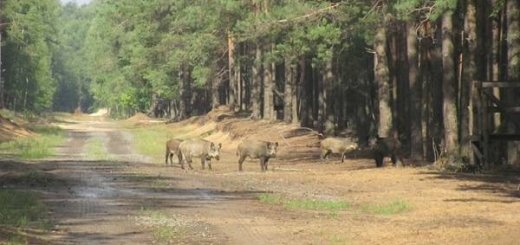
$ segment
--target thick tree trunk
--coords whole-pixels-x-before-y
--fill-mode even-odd
[[[390,78],[387,58],[386,49],[386,27],[379,27],[376,32],[374,43],[375,55],[375,77],[378,87],[379,112],[379,116],[378,135],[381,137],[387,137],[391,135],[391,131],[393,127],[392,122],[391,97],[390,82]]]
[[[476,109],[475,98],[472,97],[474,93],[473,88],[473,82],[477,77],[476,55],[477,53],[477,14],[474,0],[469,0],[467,1],[465,30],[466,34],[465,40],[467,41],[467,54],[465,57],[464,77],[462,85],[462,106],[461,141],[460,139],[461,147],[461,155],[473,158],[471,146],[470,136],[478,133],[476,131],[478,124],[475,111]]]
[[[456,82],[454,62],[453,25],[453,13],[450,11],[443,15],[442,20],[442,55],[443,77],[443,109],[444,131],[444,144],[445,150],[450,156],[458,154],[458,124],[456,104],[457,99],[456,86],[457,82]]]
[[[318,119],[321,130],[332,131],[336,130],[333,128],[325,128],[326,121],[333,121],[326,124],[328,125],[333,125],[334,118],[328,118],[329,112],[329,108],[328,97],[330,92],[329,89],[334,79],[334,75],[332,69],[332,58],[327,60],[321,77],[319,86],[318,103]]]
[[[421,119],[421,102],[422,86],[418,77],[418,68],[417,45],[417,36],[416,29],[413,23],[408,23],[407,42],[407,51],[409,70],[408,74],[410,91],[410,133],[411,137],[410,141],[411,147],[411,158],[414,160],[421,160],[423,157],[423,150],[422,146],[423,142]]]
[[[508,52],[508,67],[507,72],[509,81],[519,82],[520,78],[520,2],[517,0],[510,0],[507,4],[507,23],[508,31],[507,29],[508,38],[507,36]],[[520,142],[508,142],[508,160],[509,164],[520,165]],[[508,104],[518,106],[518,99],[520,96],[519,90],[510,89],[507,93]],[[514,126],[513,122],[508,122],[508,130],[512,133],[517,133],[520,129]],[[513,120],[520,121],[520,116],[516,115],[512,115]]]
[[[265,62],[264,65],[264,93],[263,114],[263,118],[267,120],[275,120],[273,101],[274,77],[274,73],[275,69],[274,64],[273,64],[269,62]],[[271,45],[269,44],[270,45],[266,45],[265,51],[267,52],[267,50],[271,49]]]
[[[229,85],[228,92],[229,90],[228,96],[228,100],[229,98],[228,104],[231,110],[236,110],[237,106],[237,91],[238,89],[236,76],[235,57],[235,42],[234,38],[231,33],[231,32],[228,31],[228,71]]]
[[[292,115],[293,107],[296,105],[293,105],[293,101],[294,87],[293,87],[295,76],[295,69],[293,64],[292,64],[290,59],[286,59],[285,62],[285,75],[284,96],[284,121],[289,123],[292,122]]]
[[[261,102],[262,104],[261,97],[261,73],[262,61],[261,63],[262,56],[261,45],[257,44],[255,48],[255,58],[252,71],[252,82],[251,86],[252,96],[252,110],[251,119],[261,119]]]

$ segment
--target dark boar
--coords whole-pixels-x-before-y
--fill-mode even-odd
[[[236,154],[239,156],[239,171],[242,171],[242,165],[247,156],[253,159],[259,159],[260,163],[261,171],[267,171],[268,162],[270,158],[275,158],[278,146],[278,142],[272,142],[256,140],[245,140],[238,145]]]
[[[378,136],[369,139],[369,145],[371,149],[373,157],[374,157],[377,167],[382,167],[386,156],[390,156],[392,162],[394,166],[397,164],[397,160],[404,164],[404,162],[402,159],[401,148],[401,144],[399,140],[393,137],[381,138]]]
[[[170,140],[166,142],[166,147],[165,164],[168,165],[168,159],[170,160],[170,164],[173,165],[172,159],[174,154],[175,155],[179,156],[178,155],[179,146],[182,141],[183,140],[175,139],[170,139]],[[180,165],[180,162],[179,163]]]
[[[334,137],[330,137],[325,139],[320,142],[321,156],[322,159],[326,159],[332,153],[337,154],[341,154],[341,163],[342,161],[343,163],[347,153],[358,148],[358,144],[350,139],[346,138]]]
[[[194,169],[191,165],[192,159],[193,157],[197,157],[201,159],[202,169],[205,169],[205,165],[206,161],[210,170],[212,169],[211,163],[211,159],[214,158],[219,161],[220,150],[222,145],[220,143],[217,145],[212,142],[206,140],[200,139],[193,139],[191,140],[186,140],[180,143],[179,148],[179,152],[178,157],[181,164],[181,168],[184,169],[184,162],[187,162],[190,169]]]

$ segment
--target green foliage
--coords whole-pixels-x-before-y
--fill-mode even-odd
[[[48,228],[50,223],[46,216],[47,212],[46,208],[35,193],[30,192],[2,189],[0,192],[0,225],[12,226],[22,228],[34,227],[35,228]]]
[[[403,200],[394,200],[394,201],[386,203],[378,204],[368,204],[362,207],[363,211],[374,214],[383,215],[390,215],[399,214],[411,210],[412,208],[410,204]]]
[[[330,200],[308,199],[291,199],[282,197],[281,195],[264,193],[259,195],[258,198],[261,202],[278,205],[282,205],[286,208],[291,209],[318,210],[316,211],[330,211],[334,212],[348,209],[352,206],[350,204],[344,201]]]
[[[13,141],[5,142],[0,144],[0,154],[8,154],[13,155],[22,159],[39,159],[51,156],[55,154],[54,148],[62,144],[64,140],[64,136],[62,130],[55,127],[35,126],[31,127],[40,134],[37,136],[22,138],[17,139]]]
[[[56,25],[61,9],[58,1],[54,0],[38,0],[16,1],[6,1],[2,12],[4,20],[8,23],[6,30],[6,38],[2,53],[3,57],[2,60],[7,61],[2,68],[5,81],[6,94],[10,95],[7,99],[8,104],[14,109],[42,111],[51,107],[56,85],[56,80],[52,71],[52,65],[54,61],[54,54],[57,48],[57,42],[56,35],[57,30]]]

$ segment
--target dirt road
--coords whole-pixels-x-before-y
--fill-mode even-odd
[[[503,175],[481,174],[482,175],[441,173],[422,168],[375,168],[371,159],[347,159],[344,164],[322,163],[313,158],[280,156],[272,161],[268,173],[259,172],[258,161],[245,161],[245,172],[237,172],[237,159],[231,151],[224,151],[220,162],[213,163],[213,171],[200,170],[200,164],[193,164],[194,170],[183,171],[176,165],[168,167],[136,153],[133,136],[113,122],[77,122],[62,125],[68,131],[68,139],[55,158],[29,164],[23,168],[37,168],[45,178],[44,185],[35,186],[50,207],[50,215],[56,227],[51,233],[43,235],[49,244],[368,244],[516,244],[520,237],[520,177],[517,171]],[[349,204],[337,210],[319,206],[320,200],[328,205],[338,199]],[[258,201],[261,195],[275,200]]]
[[[265,207],[259,204],[256,198],[258,191],[237,191],[227,192],[213,185],[202,173],[184,171],[177,167],[166,167],[161,164],[153,163],[146,157],[135,153],[132,135],[117,128],[115,124],[103,122],[82,122],[66,126],[69,138],[66,144],[59,150],[60,156],[46,163],[46,171],[64,180],[65,185],[49,195],[48,201],[53,211],[52,215],[57,225],[53,243],[76,244],[202,244],[251,244],[290,243],[290,236],[281,236],[275,222],[259,215]],[[88,149],[92,142],[100,142],[106,154],[99,159],[94,159],[89,154]]]

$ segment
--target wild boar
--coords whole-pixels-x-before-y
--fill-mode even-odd
[[[172,159],[174,154],[175,155],[179,156],[178,155],[179,146],[182,141],[183,140],[175,139],[170,139],[170,140],[166,142],[166,149],[165,160],[165,164],[168,165],[168,159],[170,160],[170,164],[173,165]],[[180,165],[180,162],[179,163]]]
[[[341,154],[341,163],[342,161],[343,163],[347,153],[358,148],[358,144],[350,139],[346,138],[334,137],[328,137],[330,138],[326,138],[320,142],[321,155],[321,159],[327,159],[330,154],[332,153],[337,154]]]
[[[197,157],[201,159],[202,169],[205,169],[205,165],[206,161],[210,170],[212,169],[211,163],[211,159],[214,158],[219,161],[220,150],[222,146],[220,142],[217,146],[212,142],[206,140],[200,139],[192,139],[190,140],[186,140],[180,143],[179,148],[179,152],[178,157],[181,164],[181,168],[184,169],[184,162],[187,162],[190,169],[194,169],[191,165],[192,159],[193,157]]]
[[[256,140],[245,140],[238,145],[236,154],[239,156],[239,171],[243,171],[242,165],[247,156],[253,159],[259,159],[260,163],[261,171],[266,171],[267,169],[269,159],[276,157],[276,154],[278,146],[278,142],[272,142]]]
[[[390,156],[392,162],[395,167],[398,159],[403,165],[404,163],[403,159],[402,161],[401,145],[400,141],[396,138],[392,137],[382,138],[377,136],[369,139],[369,146],[371,150],[373,156],[376,163],[376,167],[382,167],[386,156]]]

